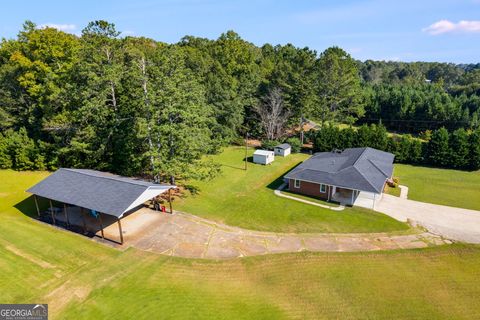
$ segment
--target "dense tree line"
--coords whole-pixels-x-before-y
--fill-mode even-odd
[[[480,104],[480,68],[476,65],[458,65],[442,63],[406,63],[367,61],[360,64],[360,72],[364,81],[364,91],[366,95],[365,116],[357,123],[377,123],[381,120],[387,128],[401,132],[417,133],[442,127],[452,130],[459,128],[479,128]]]
[[[425,141],[410,135],[389,135],[385,127],[381,124],[364,125],[358,128],[349,127],[344,129],[331,125],[327,125],[312,133],[314,151],[319,152],[339,150],[357,147],[369,147],[393,153],[395,157],[395,161],[400,163],[428,165],[432,166],[468,170],[480,170],[480,129],[470,132],[461,128],[449,133],[448,129],[442,128],[427,133]]]
[[[273,46],[269,44],[259,47],[242,39],[234,31],[228,31],[215,40],[186,36],[177,43],[168,44],[141,37],[122,37],[113,24],[103,21],[89,23],[79,36],[48,28],[39,29],[35,24],[27,21],[16,39],[2,40],[0,47],[0,168],[29,169],[54,169],[58,167],[88,167],[129,175],[144,175],[164,181],[190,177],[204,178],[216,174],[218,166],[203,160],[203,155],[213,153],[247,133],[254,138],[284,140],[308,119],[313,119],[325,127],[338,123],[382,123],[389,129],[414,133],[443,126],[450,130],[461,128],[470,130],[478,127],[480,72],[478,65],[466,65],[356,61],[341,48],[332,47],[319,54],[308,48],[297,48],[289,44]]]

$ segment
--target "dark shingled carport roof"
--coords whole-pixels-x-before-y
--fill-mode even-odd
[[[325,152],[317,153],[285,175],[285,179],[292,179],[336,186],[351,189],[376,193],[381,193],[383,189],[386,179],[391,177],[393,170],[393,165],[394,155],[390,153],[370,148],[349,148],[340,153],[336,152]]]
[[[58,170],[26,191],[28,192],[49,199],[93,210],[118,217],[122,216],[130,206],[148,190],[159,190],[158,194],[176,186],[149,183],[145,181],[123,177],[104,172],[85,169],[69,169],[63,168]]]

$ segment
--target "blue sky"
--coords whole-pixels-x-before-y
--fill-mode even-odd
[[[185,0],[140,0],[92,1],[88,0],[38,1],[23,0],[3,2],[0,14],[0,37],[14,38],[25,20],[31,20],[39,25],[50,24],[69,32],[78,33],[90,20],[103,19],[115,23],[118,29],[129,35],[141,35],[169,43],[176,42],[185,35],[191,35],[216,39],[221,33],[231,29],[236,31],[245,39],[259,45],[266,43],[279,44],[291,43],[300,47],[307,46],[320,52],[331,45],[338,45],[351,53],[353,57],[363,60],[368,59],[412,61],[434,61],[464,63],[480,62],[480,0],[420,0],[384,1],[380,0],[346,1],[259,0],[255,1]]]

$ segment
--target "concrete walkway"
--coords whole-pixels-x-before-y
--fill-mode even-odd
[[[472,243],[480,243],[480,211],[471,210],[421,202],[407,199],[386,194],[384,194],[381,200],[377,202],[375,210],[381,212],[401,221],[405,221],[409,220],[421,225],[433,233],[438,234],[450,239]]]
[[[295,234],[264,232],[243,229],[213,222],[193,215],[177,212],[173,215],[160,213],[147,209],[142,209],[122,220],[125,242],[124,246],[120,246],[107,242],[111,245],[121,248],[130,246],[143,250],[167,255],[191,258],[225,259],[268,254],[307,251],[340,252],[365,251],[419,248],[435,245],[447,244],[451,242],[440,237],[426,232],[420,232],[412,234],[388,234],[384,233],[368,234]],[[112,226],[105,229],[106,235],[118,233],[116,226]]]
[[[285,194],[281,192],[287,185],[286,183],[281,184],[275,191],[274,189],[274,194],[280,197],[286,198],[297,201],[307,204],[325,208],[337,211],[341,211],[345,209],[346,208],[342,205],[336,206],[330,206],[311,201],[310,201]]]
[[[408,197],[408,193],[409,189],[408,187],[403,185],[399,185],[398,187],[400,188],[400,196],[399,196],[400,198],[407,199]]]

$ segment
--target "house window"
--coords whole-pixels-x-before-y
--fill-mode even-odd
[[[294,187],[296,188],[300,188],[300,180],[294,180]]]
[[[320,191],[321,193],[325,193],[326,191],[326,185],[324,184],[320,184]]]

